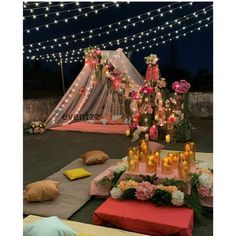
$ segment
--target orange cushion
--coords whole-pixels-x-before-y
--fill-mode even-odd
[[[38,181],[27,185],[26,188],[26,190],[24,194],[24,199],[25,199],[31,202],[37,201],[41,201],[52,200],[56,198],[59,194],[59,190],[58,189],[59,183],[58,181],[48,180],[41,180],[43,181]]]
[[[109,159],[109,156],[105,153],[103,151],[97,150],[93,150],[88,152],[87,152],[81,155],[80,157],[84,160],[85,164],[89,165],[100,164],[104,163],[105,161]]]

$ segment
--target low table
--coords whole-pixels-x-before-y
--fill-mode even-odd
[[[99,225],[115,226],[123,229],[154,236],[168,236],[174,234],[181,236],[192,236],[193,218],[194,213],[192,209],[184,207],[159,207],[150,202],[144,202],[136,200],[116,200],[109,197],[94,213],[93,220],[94,224]]]

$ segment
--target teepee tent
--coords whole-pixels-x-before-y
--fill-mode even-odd
[[[122,108],[118,100],[114,100],[114,98],[110,92],[106,83],[106,79],[98,80],[95,75],[94,70],[86,63],[83,68],[70,87],[61,100],[49,116],[46,122],[46,128],[51,128],[59,126],[66,125],[77,122],[82,118],[83,120],[88,119],[95,119],[97,115],[103,116],[111,113],[117,115],[122,114]],[[131,63],[128,58],[124,54],[122,49],[118,49],[115,51],[107,50],[101,51],[102,57],[107,59],[111,62],[114,67],[127,75],[129,80],[133,85],[131,90],[138,91],[143,84],[143,78]]]

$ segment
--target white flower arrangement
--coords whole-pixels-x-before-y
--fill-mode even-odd
[[[160,80],[157,80],[158,86],[159,88],[163,88],[166,87],[166,82],[165,78],[161,78]]]
[[[128,165],[125,163],[123,162],[119,164],[115,166],[114,165],[113,172],[117,174],[118,174],[122,172],[123,172],[128,169]]]
[[[156,65],[156,64],[159,59],[156,54],[150,54],[149,56],[144,58],[147,65]]]
[[[184,205],[184,193],[182,191],[178,190],[177,190],[173,192],[172,193],[172,198],[171,203],[176,206],[180,206]]]
[[[205,173],[202,173],[199,177],[199,181],[200,185],[202,185],[208,188],[209,190],[212,186],[212,179],[210,175]]]
[[[208,163],[204,162],[200,162],[199,164],[198,162],[197,168],[200,169],[208,169],[209,168]]]
[[[112,188],[111,192],[110,190],[111,197],[115,199],[119,199],[121,197],[122,193],[122,192],[119,188],[113,187],[115,188]]]

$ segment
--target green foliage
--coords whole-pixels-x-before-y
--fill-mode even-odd
[[[175,142],[183,142],[187,141],[191,139],[192,126],[190,121],[188,121],[185,119],[182,120],[176,124],[175,125],[175,134],[173,138]]]
[[[104,186],[105,186],[111,183],[111,180],[106,176],[103,177],[103,178],[98,181],[97,180],[97,184]]]
[[[189,110],[189,94],[187,93],[188,94],[184,94],[183,97],[183,101],[184,107],[183,111],[185,119],[188,121],[191,114]]]
[[[194,215],[196,219],[200,222],[203,222],[203,218],[204,210],[202,206],[201,205],[199,197],[197,190],[193,189],[192,188],[191,195],[185,195],[184,201],[185,201],[186,206],[193,209],[194,211]]]
[[[141,182],[139,179],[134,176],[126,176],[124,180],[126,181],[131,180],[138,182]]]
[[[125,190],[121,196],[121,199],[136,199],[135,195],[136,191],[136,189],[134,188],[127,188],[129,189]]]
[[[156,174],[152,175],[140,175],[140,176],[144,182],[145,181],[146,181],[152,184],[154,184],[154,182],[156,182],[158,178],[156,175]]]
[[[157,189],[154,194],[152,198],[152,202],[158,205],[164,205],[162,206],[171,205],[172,196],[171,193],[168,192],[164,190]]]
[[[128,118],[132,117],[131,116],[131,108],[130,110],[131,99],[125,99],[124,102],[124,106],[125,116]]]
[[[197,188],[199,185],[199,178],[200,174],[195,173],[191,173],[191,183],[192,189],[197,189]]]
[[[175,186],[180,190],[184,192],[185,192],[186,188],[187,187],[185,182],[181,180],[173,178],[170,179],[166,178],[165,178],[162,183],[164,186]]]
[[[191,187],[191,195],[185,195],[185,203],[187,206],[188,207],[193,209],[194,210],[194,214],[196,219],[201,222],[203,221],[203,215],[205,211],[201,205],[200,199],[197,188],[198,188],[199,184],[199,178],[200,174],[194,173],[192,173],[190,174],[191,178],[191,183],[190,181]]]
[[[103,64],[99,64],[95,69],[95,78],[99,80],[102,80],[104,76],[103,73]]]
[[[123,170],[122,172],[118,173],[114,173],[114,176],[111,183],[111,188],[115,187],[121,176],[124,172]]]

